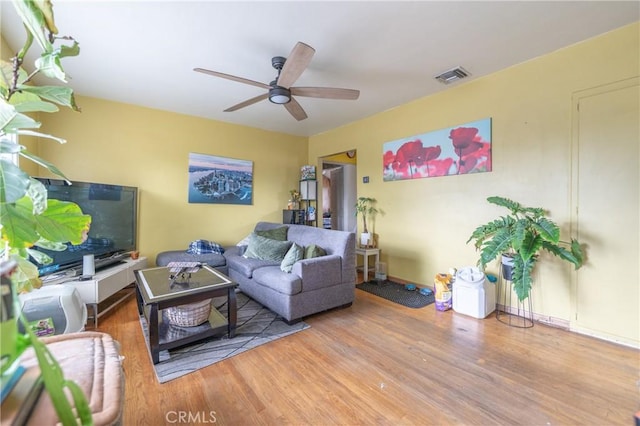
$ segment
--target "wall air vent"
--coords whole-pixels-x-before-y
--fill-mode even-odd
[[[443,84],[449,84],[464,78],[469,77],[470,73],[460,66],[452,69],[444,72],[434,77]]]

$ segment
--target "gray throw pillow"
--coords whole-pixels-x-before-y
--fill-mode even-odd
[[[287,235],[288,227],[284,226],[272,229],[262,230],[258,230],[254,232],[256,234],[260,236],[276,240],[283,241],[287,241]]]
[[[251,258],[263,260],[268,260],[281,262],[292,244],[290,241],[280,241],[264,237],[254,234],[252,234],[247,248],[243,256],[247,258]]]
[[[280,269],[284,272],[290,273],[292,269],[294,263],[298,261],[303,259],[304,255],[304,247],[297,244],[293,243],[281,263]]]

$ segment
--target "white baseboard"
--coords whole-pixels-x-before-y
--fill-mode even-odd
[[[570,321],[545,315],[538,314],[534,312],[533,317],[534,322],[538,322],[546,325],[570,331]],[[518,314],[516,307],[506,306],[501,304],[497,304],[497,309],[514,315]]]

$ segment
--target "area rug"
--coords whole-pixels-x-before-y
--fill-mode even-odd
[[[421,308],[429,305],[435,302],[435,297],[433,294],[425,295],[416,290],[406,290],[405,285],[387,280],[380,282],[374,280],[355,285],[356,288],[410,308]]]
[[[233,356],[308,328],[310,326],[302,321],[289,326],[284,319],[241,292],[237,292],[237,324],[235,337],[229,340],[228,336],[211,338],[182,347],[163,351],[159,353],[160,362],[154,366],[158,381],[162,383],[178,378]],[[213,306],[226,316],[226,298],[213,298]],[[148,326],[145,318],[141,315],[140,322],[145,339],[148,345]],[[173,333],[180,334],[181,327],[167,325]]]

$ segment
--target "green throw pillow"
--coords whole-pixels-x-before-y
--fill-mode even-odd
[[[326,255],[326,251],[322,248],[314,244],[311,244],[305,248],[304,259],[306,259],[318,257]]]
[[[284,258],[292,243],[289,241],[279,241],[254,234],[252,234],[247,248],[243,257],[264,260],[268,260],[281,262]]]
[[[304,255],[304,247],[297,244],[293,243],[283,259],[281,264],[280,269],[284,272],[290,273],[292,269],[294,263],[298,261],[303,259]]]
[[[283,241],[287,241],[287,235],[288,227],[284,226],[282,227],[265,230],[261,230],[255,231],[255,234],[260,235],[258,236],[269,238],[274,240]]]

